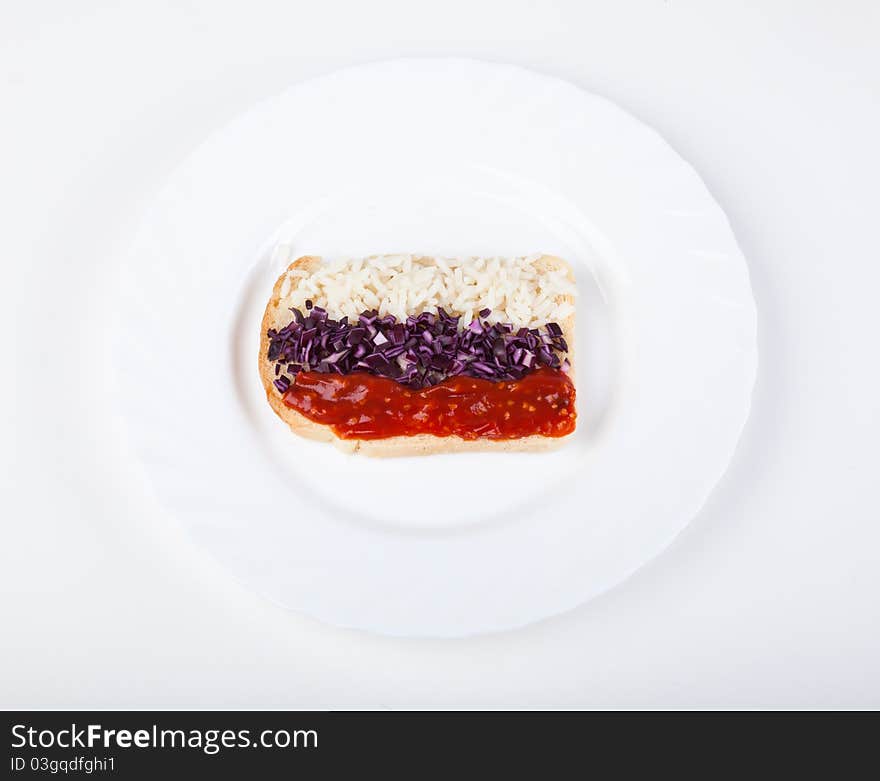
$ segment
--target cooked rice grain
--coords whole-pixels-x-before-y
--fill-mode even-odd
[[[436,312],[438,305],[454,316],[461,316],[461,327],[465,326],[484,308],[492,309],[489,323],[502,322],[532,328],[540,327],[551,321],[562,321],[572,313],[573,307],[561,297],[576,295],[576,288],[564,271],[539,268],[537,262],[541,255],[511,258],[438,258],[410,255],[386,255],[326,262],[314,272],[291,270],[282,284],[281,293],[283,305],[303,309],[307,298],[326,309],[332,319],[347,315],[351,321],[365,310],[377,309],[381,316],[391,314],[401,320],[424,311]]]

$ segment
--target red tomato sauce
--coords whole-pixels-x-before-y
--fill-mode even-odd
[[[456,436],[466,440],[484,439],[507,440],[533,435],[561,438],[575,429],[575,388],[568,376],[560,370],[541,368],[519,380],[498,382],[459,376],[448,379],[434,386],[417,390],[409,388],[393,380],[364,373],[345,375],[305,372],[297,374],[294,383],[283,396],[284,403],[312,421],[330,426],[339,437],[345,439],[378,439],[425,434],[443,437]]]

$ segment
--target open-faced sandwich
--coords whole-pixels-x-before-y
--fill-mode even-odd
[[[476,450],[522,451],[548,449],[573,433],[576,423],[573,344],[576,290],[571,268],[561,259],[546,255],[512,258],[448,258],[405,255],[388,255],[329,262],[310,255],[294,260],[276,282],[262,322],[259,367],[270,405],[297,435],[336,443],[345,450],[378,456],[407,455]]]

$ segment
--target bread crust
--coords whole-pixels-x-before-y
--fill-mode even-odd
[[[552,450],[562,445],[572,434],[562,437],[549,437],[535,435],[509,440],[467,440],[454,436],[441,437],[430,435],[400,436],[374,440],[343,439],[337,436],[330,427],[310,420],[285,404],[273,384],[275,364],[267,359],[269,343],[267,333],[270,328],[280,329],[290,321],[289,311],[282,305],[282,287],[287,274],[294,269],[310,272],[318,268],[322,262],[320,256],[303,256],[293,261],[276,280],[261,323],[260,348],[258,359],[259,370],[269,404],[277,415],[286,423],[294,434],[317,441],[330,442],[343,451],[377,457],[389,457],[468,452],[532,452]],[[567,356],[571,364],[570,375],[574,379],[575,317],[574,312],[559,323],[569,348]],[[555,256],[543,255],[536,262],[539,268],[563,270],[573,283],[574,275],[568,263]],[[574,303],[573,296],[559,296],[557,303]]]

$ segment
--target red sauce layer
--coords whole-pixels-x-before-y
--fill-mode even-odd
[[[347,375],[301,372],[283,397],[284,403],[312,421],[330,426],[339,437],[345,439],[375,439],[423,434],[438,436],[457,436],[467,440],[483,439],[508,440],[533,435],[561,438],[575,429],[575,388],[568,376],[557,369],[540,368],[519,380],[499,382],[456,376],[431,387],[415,390],[389,379],[361,373]]]

